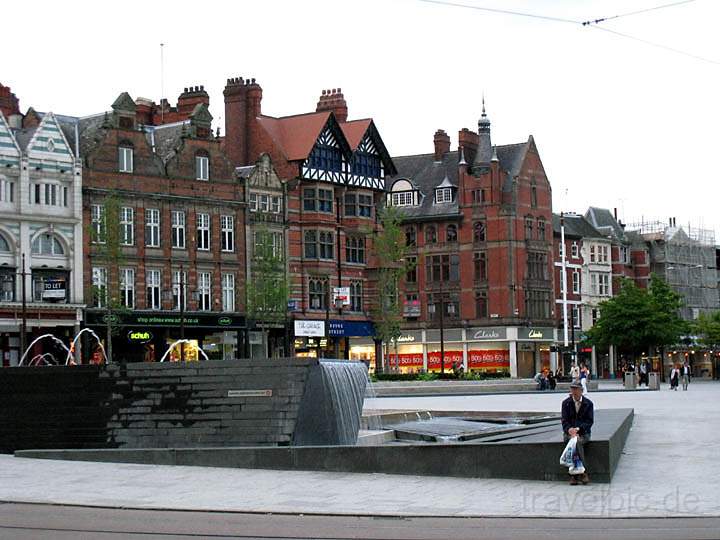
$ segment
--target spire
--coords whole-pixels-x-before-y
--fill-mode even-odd
[[[462,145],[459,147],[460,153],[460,158],[458,164],[459,165],[467,165],[467,163],[465,159],[464,151],[464,147]]]
[[[473,166],[478,167],[487,166],[490,162],[492,158],[492,148],[490,128],[491,123],[487,116],[485,106],[484,94],[483,93],[482,102],[482,110],[481,117],[478,122],[478,128],[479,142],[477,152],[474,161]]]

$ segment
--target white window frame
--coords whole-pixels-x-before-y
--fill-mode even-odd
[[[105,244],[105,212],[104,205],[95,204],[91,206],[91,225],[94,235],[92,239],[92,243]]]
[[[7,203],[14,203],[15,182],[4,178],[0,180],[0,202]]]
[[[231,273],[222,273],[222,310],[225,312],[235,312],[235,275]]]
[[[414,193],[411,191],[407,191],[405,192],[398,192],[392,193],[392,206],[414,206]]]
[[[576,242],[572,242],[571,247],[571,257],[574,258],[579,258],[580,248],[578,243]]]
[[[435,193],[435,202],[438,203],[452,202],[453,199],[452,194],[452,189],[447,187],[445,188],[436,188]]]
[[[119,172],[128,173],[132,173],[134,168],[133,166],[134,156],[134,148],[122,145],[118,147],[118,164]]]
[[[134,309],[135,305],[135,268],[120,268],[119,272],[120,276],[119,278],[120,288],[120,299],[123,306],[129,309]]]
[[[172,237],[172,248],[177,249],[186,249],[186,219],[185,212],[180,210],[173,210],[171,213]]]
[[[160,222],[161,218],[160,209],[153,208],[145,209],[145,222],[146,232],[145,237],[146,247],[156,248],[160,246],[161,242],[160,227]]]
[[[197,276],[198,284],[198,311],[212,311],[212,272],[198,272]]]
[[[107,269],[104,267],[92,267],[92,281],[94,289],[93,294],[93,303],[94,307],[99,308],[105,307],[107,299]]]
[[[234,216],[230,215],[221,215],[221,251],[226,252],[234,252],[235,248],[234,243]]]
[[[122,245],[130,246],[134,245],[134,208],[130,207],[121,207],[120,212],[121,242]]]
[[[146,269],[146,309],[158,310],[162,309],[161,290],[161,269]]]
[[[580,271],[575,269],[572,273],[572,292],[575,294],[580,294],[581,290],[580,277]]]
[[[255,213],[258,209],[258,193],[256,192],[250,192],[248,202],[248,206],[250,211]]]
[[[203,181],[209,181],[209,157],[205,156],[195,156],[196,170],[196,179]]]
[[[270,208],[270,195],[264,193],[260,193],[258,199],[258,207],[259,211],[264,212],[269,212]]]
[[[209,213],[196,213],[197,244],[196,249],[200,251],[209,251],[211,244],[211,218]]]
[[[281,197],[279,196],[271,196],[270,203],[270,211],[273,213],[279,214],[281,211],[282,206],[281,201]]]
[[[187,298],[188,294],[187,281],[187,271],[173,270],[173,280],[172,284],[173,300],[173,310],[180,311],[181,292],[182,293],[183,309],[187,310]]]

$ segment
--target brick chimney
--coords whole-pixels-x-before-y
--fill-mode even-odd
[[[434,135],[434,161],[442,161],[444,155],[448,153],[450,149],[450,139],[444,130],[438,129]]]
[[[11,92],[11,88],[5,86],[0,83],[0,110],[8,121],[12,127],[21,127],[18,125],[13,125],[21,119],[21,114],[19,108],[19,101],[15,94]]]
[[[228,156],[235,166],[242,166],[248,164],[247,139],[249,128],[247,120],[248,115],[247,88],[243,77],[227,78],[227,83],[223,93],[225,105],[225,149]]]
[[[472,163],[476,154],[479,141],[479,137],[477,133],[466,128],[464,128],[458,132],[458,146],[463,148],[464,156],[467,163]]]
[[[136,122],[139,124],[152,125],[153,121],[153,109],[156,105],[151,100],[143,97],[139,97],[135,99],[136,109]]]
[[[253,120],[261,116],[262,89],[255,79],[246,80],[247,108],[248,125],[251,125]]]
[[[177,112],[184,119],[190,116],[198,104],[203,103],[209,107],[209,94],[204,90],[204,86],[200,86],[192,86],[184,89],[178,98],[177,105]]]
[[[348,108],[341,89],[335,89],[323,90],[316,107],[316,112],[329,111],[333,112],[338,122],[342,123],[347,121],[348,113]]]

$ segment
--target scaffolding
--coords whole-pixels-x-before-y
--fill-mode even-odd
[[[701,313],[708,313],[720,309],[720,298],[718,294],[715,237],[713,230],[688,225],[687,230],[677,226],[674,219],[670,219],[666,223],[658,220],[651,220],[627,225],[626,230],[638,232],[648,246],[652,271],[663,278],[677,292],[683,296],[684,302],[681,314],[686,320],[696,319]]]

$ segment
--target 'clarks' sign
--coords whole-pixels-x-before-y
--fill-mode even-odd
[[[502,340],[507,339],[507,329],[499,327],[487,327],[485,328],[473,328],[468,331],[468,340],[479,341]]]

